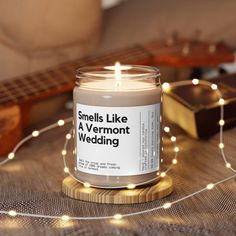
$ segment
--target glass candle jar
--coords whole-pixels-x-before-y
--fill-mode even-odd
[[[155,179],[160,168],[161,148],[161,127],[162,105],[162,92],[160,82],[159,70],[153,67],[143,66],[124,66],[117,63],[115,66],[99,67],[85,67],[78,70],[76,75],[77,81],[73,92],[74,110],[75,136],[75,174],[79,181],[88,183],[92,186],[104,188],[120,188],[132,185],[137,186]]]

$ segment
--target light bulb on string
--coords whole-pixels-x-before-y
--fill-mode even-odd
[[[8,153],[8,159],[1,162],[0,161],[0,165],[2,165],[8,161],[9,161],[13,158],[9,158],[9,155],[14,158],[16,152],[19,148],[21,146],[32,137],[37,137],[41,132],[45,132],[57,126],[59,126],[58,123],[46,127],[40,130],[35,133],[30,135],[26,137],[17,144],[15,150],[14,148],[12,154]],[[13,210],[9,210],[11,211],[0,211],[0,214],[6,214],[14,216],[16,215],[32,217],[36,217],[49,218],[54,219],[59,217],[57,216],[52,216],[35,214],[16,212]],[[167,209],[171,207],[172,203],[168,202],[163,205],[164,206],[149,209],[147,210],[127,214],[127,216],[137,215],[146,212],[151,212],[155,209],[157,210],[161,208]],[[236,175],[235,174],[231,176],[223,179],[215,183],[211,183],[206,186],[206,187],[201,189],[203,190],[205,189],[209,190],[213,188],[217,185],[234,178],[236,177]],[[222,157],[225,161],[225,166],[235,173],[236,171],[232,168],[230,163],[228,162],[223,150],[222,149],[221,154]],[[197,191],[176,200],[175,202],[177,201],[179,202],[196,195],[200,193],[201,191]],[[83,217],[77,216],[79,217],[73,217],[73,219],[104,219],[104,216],[92,217]],[[108,216],[105,218],[121,219],[125,214],[123,216],[120,214],[116,214],[113,216]],[[68,215],[62,215],[61,219],[66,221],[71,219]],[[220,97],[219,101],[220,105],[224,106],[225,102],[224,99]],[[212,89],[212,90],[216,90],[215,86],[209,82],[207,82],[208,84]],[[170,168],[165,172],[161,172],[160,176],[163,177],[167,174],[166,173],[170,170]],[[223,140],[223,130],[221,126],[220,133],[221,140]],[[225,143],[221,142],[219,144],[219,148],[224,148],[224,144]],[[65,119],[65,123],[67,122],[71,122],[73,118],[68,118],[70,119]],[[221,109],[221,118],[223,121],[223,114]],[[66,156],[67,155],[63,155],[63,160],[65,160]],[[65,144],[64,150],[66,151],[66,148],[67,144]],[[176,152],[175,156],[177,156],[178,152]],[[172,163],[175,162],[173,158]],[[170,130],[167,132],[166,133],[170,133]],[[65,168],[66,166],[66,162],[64,167]],[[189,83],[189,81],[185,83]],[[170,140],[173,142],[175,141]],[[201,83],[201,81],[198,82]],[[222,121],[221,124],[223,124]],[[66,152],[65,153],[62,154],[66,154]]]
[[[192,81],[193,85],[198,85],[199,83],[199,79],[194,78]]]
[[[70,220],[70,217],[68,215],[64,215],[60,218],[64,221],[66,221]]]
[[[17,212],[13,210],[10,210],[8,213],[8,215],[13,217],[17,215]]]
[[[39,131],[36,130],[32,132],[32,136],[35,137],[39,136]]]
[[[116,220],[118,220],[122,219],[122,215],[120,214],[116,214],[112,217]]]

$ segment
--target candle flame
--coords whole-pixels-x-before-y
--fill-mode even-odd
[[[115,79],[117,80],[121,80],[121,66],[119,62],[116,62],[115,65]]]
[[[114,86],[115,84],[115,91],[118,91],[121,86],[122,70],[128,70],[132,69],[132,66],[126,65],[122,65],[118,62],[116,62],[115,65],[111,66],[105,66],[104,69],[111,70],[115,72],[111,74],[114,75],[115,81]],[[130,73],[129,77],[133,76]],[[110,77],[110,74],[108,74],[108,77]]]

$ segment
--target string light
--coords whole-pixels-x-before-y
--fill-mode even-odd
[[[8,154],[8,159],[13,159],[15,155],[13,152],[12,152]]]
[[[120,214],[116,214],[112,217],[116,220],[118,220],[122,219],[122,215]]]
[[[58,120],[58,122],[57,122],[59,126],[63,126],[65,124],[64,120]]]
[[[167,175],[166,174],[165,172],[161,172],[160,176],[163,178]]]
[[[172,162],[173,164],[177,164],[177,159],[173,159]]]
[[[67,152],[64,148],[61,152],[61,153],[63,156],[67,154]]]
[[[174,150],[175,152],[179,152],[179,147],[175,147]]]
[[[226,167],[229,168],[231,168],[231,164],[230,163],[226,163]]]
[[[165,81],[162,85],[162,88],[164,92],[168,92],[170,89],[170,84],[166,82]]]
[[[43,215],[27,213],[17,212],[13,210],[8,211],[0,210],[0,214],[7,214],[11,216],[15,216],[18,215],[22,216],[35,217],[57,219],[61,219],[67,221],[72,219],[83,220],[106,219],[116,219],[118,220],[124,217],[126,217],[145,213],[154,211],[162,208],[167,209],[171,207],[175,203],[179,202],[196,195],[205,190],[209,190],[220,184],[232,179],[236,177],[236,174],[234,174],[215,183],[210,183],[206,185],[206,187],[181,198],[178,199],[171,203],[169,202],[165,203],[164,205],[153,208],[132,213],[124,214],[125,215],[117,214],[113,216],[100,216],[78,217],[70,217],[67,215],[57,216]],[[55,124],[50,125],[38,131],[33,131],[31,135],[27,136],[18,143],[15,147],[12,152],[8,154],[8,158],[0,162],[0,165],[2,165],[14,158],[16,152],[19,148],[21,146],[32,137],[37,137],[39,134],[60,126],[62,126],[66,123],[72,122],[73,118],[69,118],[64,120],[60,120]],[[230,163],[228,162],[224,153],[224,145],[221,141],[218,147],[222,149],[221,150],[222,156],[226,166],[228,169],[229,167],[232,172],[236,173],[235,169],[232,168]],[[62,153],[64,164],[64,171],[69,174],[72,178],[76,179],[69,171],[68,166],[67,168],[65,159],[66,155],[66,150],[67,142],[66,142],[63,151],[62,149]],[[211,87],[213,91],[218,89],[217,85],[211,83],[207,81],[198,81],[198,83],[194,82],[196,84],[201,83]],[[176,158],[179,151],[178,147],[174,148],[175,153],[175,157],[172,161],[172,165],[178,163]],[[155,178],[161,177],[165,177],[167,172],[172,168],[170,166],[166,171],[161,173],[157,172],[157,177]],[[176,86],[180,85],[184,85],[189,84],[189,81],[178,81],[171,84],[176,85]],[[221,108],[221,120],[218,121],[220,125],[224,124],[223,115],[223,111]],[[220,97],[219,104],[223,106],[225,103],[224,99]],[[164,131],[169,135],[170,133],[170,128],[165,126]],[[132,189],[136,187],[137,185],[131,184],[125,187]],[[220,132],[220,140],[223,140],[223,130],[221,127]],[[170,135],[170,138],[172,142],[176,142],[176,137]],[[71,139],[71,135],[69,132],[66,136],[67,141]],[[83,183],[86,188],[92,186],[88,183]],[[220,93],[219,89],[218,91],[219,95]],[[156,180],[154,179],[149,181]],[[143,183],[139,183],[142,185]]]
[[[198,85],[199,84],[199,80],[195,78],[192,80],[192,84],[194,85]]]
[[[225,103],[224,99],[222,98],[219,99],[219,104],[222,105],[226,104]]]
[[[17,215],[16,211],[12,210],[11,209],[8,213],[8,215],[13,217]]]
[[[171,141],[174,142],[176,141],[176,137],[175,136],[171,136]]]
[[[166,209],[170,208],[172,204],[169,202],[168,202],[164,204],[163,207],[165,209]]]
[[[224,148],[224,144],[223,143],[219,143],[219,148],[222,149]]]
[[[222,126],[225,124],[224,120],[221,119],[219,122],[219,125]]]
[[[206,189],[210,190],[214,188],[214,184],[212,183],[211,183],[207,185],[206,188]]]
[[[133,189],[137,186],[134,184],[128,184],[127,187],[129,189]]]
[[[68,215],[64,215],[60,218],[64,221],[66,221],[70,220],[70,217]]]
[[[211,84],[212,91],[213,90],[217,90],[218,88],[219,87],[215,84]]]
[[[170,128],[166,126],[165,128],[164,126],[164,130],[166,133],[170,132]]]
[[[32,136],[35,137],[39,136],[39,131],[36,130],[32,132]]]
[[[82,184],[85,186],[83,187],[87,188],[91,187],[91,184],[87,182],[86,182]]]

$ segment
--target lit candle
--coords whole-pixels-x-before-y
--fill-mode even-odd
[[[161,140],[160,136],[161,124],[161,105],[162,93],[159,78],[159,72],[156,68],[143,66],[122,66],[117,62],[115,66],[82,68],[78,70],[77,79],[77,85],[74,89],[74,106],[76,161],[76,175],[79,180],[96,186],[105,187],[134,186],[156,177],[156,173],[160,168],[160,160]]]

